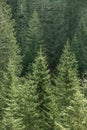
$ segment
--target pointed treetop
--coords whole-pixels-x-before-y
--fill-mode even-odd
[[[67,42],[64,48],[63,53],[60,59],[60,64],[65,64],[64,65],[64,66],[69,65],[67,66],[72,66],[73,68],[73,64],[77,70],[77,61],[74,54],[72,53],[70,45],[68,41]],[[58,65],[60,66],[62,65]],[[59,68],[60,68],[61,67],[59,67]]]

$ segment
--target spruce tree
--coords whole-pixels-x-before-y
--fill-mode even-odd
[[[3,107],[4,109],[6,105],[5,98],[5,93],[9,92],[8,91],[8,88],[10,88],[10,85],[12,81],[12,80],[11,76],[12,78],[15,74],[15,76],[19,76],[21,71],[21,67],[20,63],[21,61],[20,50],[16,43],[15,35],[14,30],[14,20],[12,20],[11,16],[11,11],[8,5],[7,5],[5,0],[0,0],[0,78],[1,76],[0,81],[0,125],[1,123],[3,118],[3,114],[4,110]],[[9,69],[10,73],[8,73],[8,65],[10,62],[10,67]],[[12,67],[13,65],[13,69]],[[13,71],[14,69],[14,73]]]
[[[20,46],[22,51],[22,56],[24,54],[25,48],[25,43],[27,28],[27,21],[28,23],[27,18],[28,20],[27,15],[27,5],[26,0],[17,0],[17,11],[15,12],[17,12],[15,20],[16,20],[16,27],[15,28],[17,29],[15,29],[17,33],[16,38],[17,36],[17,40]]]
[[[40,48],[40,53],[39,51],[37,58],[36,56],[35,63],[33,65],[33,70],[31,78],[32,76],[32,83],[33,81],[32,86],[33,92],[32,94],[34,107],[34,111],[32,117],[33,117],[34,129],[43,130],[48,130],[52,129],[53,125],[52,122],[53,124],[52,116],[53,118],[52,109],[52,88],[50,76],[46,60],[46,58],[43,53],[41,49]]]
[[[19,0],[6,0],[8,5],[10,5],[12,12],[12,16],[15,20],[16,19],[17,13],[17,1]]]
[[[19,109],[20,116],[21,114],[23,118],[22,119],[24,120],[22,120],[25,127],[25,130],[29,130],[29,129],[33,130],[34,128],[34,119],[33,114],[37,113],[36,112],[35,109],[35,105],[36,106],[34,102],[35,94],[33,98],[33,89],[32,85],[33,81],[31,80],[31,76],[29,75],[25,78],[21,79],[21,82],[19,86],[19,100],[20,98],[18,105],[19,103],[20,111]]]
[[[76,58],[78,59],[79,67],[79,71],[82,77],[82,73],[86,73],[87,71],[87,57],[86,59],[87,51],[87,44],[86,46],[87,38],[87,31],[86,22],[84,17],[83,16],[80,20],[80,22],[78,26],[75,34],[73,40],[71,44],[73,52],[76,54]]]
[[[76,33],[76,29],[79,23],[79,17],[80,17],[79,13],[81,13],[80,7],[81,9],[82,6],[82,2],[80,0],[76,0],[70,1],[72,0],[66,0],[65,4],[66,8],[65,9],[65,24],[67,33],[67,37],[70,41],[71,44],[75,31]]]
[[[65,43],[66,39],[66,27],[64,19],[65,15],[64,17],[65,7],[65,1],[63,0],[48,0],[44,1],[41,1],[41,5],[40,9],[37,10],[40,10],[39,14],[41,21],[44,33],[44,37],[45,41],[46,51],[48,63],[50,67],[52,73],[54,73],[56,68],[56,66],[59,62],[59,58],[62,52],[62,49]],[[59,50],[59,51],[56,50],[60,49]]]
[[[3,96],[5,104],[5,105],[3,109],[4,109],[2,123],[2,127],[0,127],[4,130],[24,130],[24,125],[22,120],[23,120],[22,114],[20,112],[20,108],[19,104],[20,100],[18,99],[20,99],[19,94],[19,82],[18,78],[19,79],[15,73],[15,64],[12,63],[13,59],[10,59],[8,64],[7,73],[5,75],[5,80],[6,80],[10,81],[7,83],[9,84],[7,89],[4,93],[4,98]]]
[[[12,18],[11,11],[9,7],[6,3],[5,0],[0,0],[0,11],[1,9],[0,14],[0,75],[3,77],[1,73],[3,72],[1,71],[6,71],[8,62],[10,58],[13,58],[14,64],[16,65],[15,68],[15,72],[18,76],[20,73],[20,67],[21,69],[19,62],[20,64],[21,59],[20,52],[20,50],[17,44],[15,43],[17,42],[15,37],[14,26],[14,20]]]
[[[26,52],[24,60],[24,68],[25,70],[23,71],[29,70],[27,69],[31,70],[31,65],[33,62],[38,50],[39,50],[39,46],[43,44],[43,32],[42,31],[40,22],[38,14],[35,10],[32,15],[32,17],[30,21],[29,22],[27,31],[26,42]]]
[[[86,120],[86,110],[85,106],[86,104],[84,96],[81,91],[79,78],[78,77],[77,66],[77,62],[75,58],[74,54],[72,54],[69,44],[67,43],[63,51],[63,53],[60,59],[60,63],[58,67],[58,76],[56,78],[57,95],[57,99],[59,115],[59,121],[63,126],[64,127],[71,130],[85,130]]]

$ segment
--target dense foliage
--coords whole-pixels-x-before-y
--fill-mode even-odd
[[[86,22],[87,16],[87,0],[24,0],[0,0],[0,130],[87,130],[87,81],[86,77],[87,73],[87,20]]]

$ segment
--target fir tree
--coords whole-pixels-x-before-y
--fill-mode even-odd
[[[87,57],[86,59],[87,52],[87,48],[86,44],[87,40],[87,30],[85,20],[86,19],[82,18],[81,17],[80,22],[77,29],[72,42],[71,46],[73,51],[76,55],[77,60],[78,58],[79,67],[79,71],[82,76],[82,73],[86,73],[87,71]]]
[[[82,6],[82,2],[80,0],[76,0],[70,1],[72,0],[66,0],[65,5],[66,6],[65,11],[65,24],[67,33],[67,37],[70,41],[71,44],[75,31],[76,33],[76,29],[79,23],[79,16],[80,18],[79,14],[81,10],[80,9]]]
[[[1,76],[0,81],[0,122],[2,122],[3,114],[3,109],[5,106],[5,99],[4,94],[8,91],[6,90],[10,87],[11,81],[11,76],[13,76],[13,74],[19,76],[21,71],[21,67],[20,65],[21,59],[19,47],[16,44],[16,42],[14,30],[14,20],[11,19],[11,11],[8,5],[7,5],[5,0],[0,0],[0,78]],[[6,69],[9,67],[7,67],[9,63],[10,60],[11,64],[12,66],[13,64],[14,74],[11,69],[10,72],[10,74],[8,74],[8,70]]]
[[[35,59],[35,63],[33,65],[32,81],[34,83],[32,84],[33,90],[33,95],[32,93],[33,98],[33,102],[35,107],[34,108],[33,117],[34,129],[43,130],[43,129],[48,130],[49,130],[53,127],[52,124],[53,126],[52,122],[53,124],[52,116],[53,118],[52,109],[52,96],[51,98],[52,94],[52,88],[50,76],[46,60],[46,58],[43,54],[42,50],[40,50],[40,52],[38,54],[37,58]]]
[[[20,73],[20,67],[21,69],[19,62],[20,64],[21,59],[20,52],[20,50],[16,43],[17,42],[15,37],[14,28],[14,20],[11,18],[12,14],[11,16],[11,11],[9,7],[6,3],[6,2],[1,0],[0,3],[0,11],[1,9],[0,14],[0,73],[3,71],[5,71],[7,68],[7,64],[9,60],[9,58],[13,58],[15,66],[15,72],[18,76]],[[2,74],[0,74],[0,75],[2,76]]]
[[[47,1],[42,1],[41,3],[41,7],[40,7],[41,9],[39,13],[39,14],[41,18],[42,26],[44,31],[44,35],[46,50],[48,63],[52,73],[54,73],[56,68],[56,66],[59,62],[59,58],[62,52],[62,49],[65,43],[66,39],[66,27],[64,19],[65,5],[65,1],[63,0],[57,0],[59,1],[55,0],[54,1],[52,0],[45,0]],[[55,16],[56,14],[56,18]],[[59,52],[58,50],[59,48]]]
[[[33,97],[33,86],[32,88],[33,81],[31,80],[31,76],[28,75],[26,78],[23,78],[19,87],[19,100],[20,98],[19,103],[20,108],[19,112],[21,116],[22,114],[23,119],[24,120],[22,120],[26,130],[30,130],[29,129],[33,130],[34,128],[34,119],[33,114],[37,113],[35,112],[35,108],[36,106],[34,102],[35,94]]]
[[[17,3],[17,12],[15,20],[16,18],[16,27],[15,27],[17,32],[17,36],[16,34],[17,40],[19,44],[22,49],[22,54],[24,54],[25,50],[25,44],[23,43],[25,43],[27,28],[27,21],[28,23],[27,19],[28,21],[27,14],[27,5],[26,0],[18,0]]]
[[[72,53],[69,45],[68,42],[66,46],[60,59],[60,63],[58,67],[58,77],[56,79],[57,95],[57,99],[59,115],[59,121],[61,125],[62,123],[65,128],[69,128],[71,130],[85,130],[85,125],[86,121],[85,119],[86,115],[85,114],[86,111],[85,106],[85,102],[86,104],[83,94],[81,92],[80,86],[80,82],[78,77],[77,66],[77,62],[74,55]]]
[[[15,20],[17,16],[17,1],[19,0],[6,0],[7,4],[10,5],[12,12],[12,16]]]
[[[32,16],[31,20],[30,20],[28,25],[29,25],[27,30],[26,45],[26,52],[24,62],[24,66],[25,64],[24,69],[28,70],[27,69],[31,70],[31,65],[33,62],[38,50],[39,50],[39,46],[43,44],[43,35],[40,22],[38,14],[35,10]]]
[[[18,79],[20,79],[16,76],[15,71],[15,66],[12,62],[12,59],[9,60],[7,71],[8,70],[6,75],[5,76],[6,79],[4,79],[9,81],[10,79],[9,85],[7,89],[4,93],[4,99],[5,105],[3,109],[4,109],[2,123],[2,127],[0,127],[4,130],[24,130],[24,125],[22,119],[23,121],[21,113],[18,112],[20,112],[19,99],[20,99],[19,94],[19,84]]]

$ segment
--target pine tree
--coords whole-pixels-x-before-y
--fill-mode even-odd
[[[29,22],[27,31],[26,44],[26,52],[24,62],[24,67],[25,71],[29,68],[30,71],[31,69],[31,65],[33,62],[38,50],[39,50],[39,46],[43,44],[43,35],[40,22],[38,14],[35,10],[30,21]]]
[[[52,88],[50,76],[46,60],[46,58],[43,53],[41,49],[40,52],[39,51],[37,58],[36,56],[35,63],[33,65],[33,72],[31,78],[32,76],[32,83],[33,81],[32,86],[33,92],[32,94],[34,107],[34,111],[32,115],[33,119],[34,127],[34,129],[43,130],[48,130],[52,129],[53,125],[52,122],[53,124],[52,116],[53,118],[52,109]]]
[[[77,66],[77,62],[74,55],[72,53],[69,45],[68,42],[64,49],[63,53],[60,59],[60,63],[58,67],[58,75],[56,79],[57,95],[57,99],[59,115],[59,122],[64,126],[62,127],[69,128],[71,130],[85,130],[86,116],[85,112],[86,112],[85,106],[86,104],[85,99],[81,91],[79,78],[78,77]]]

